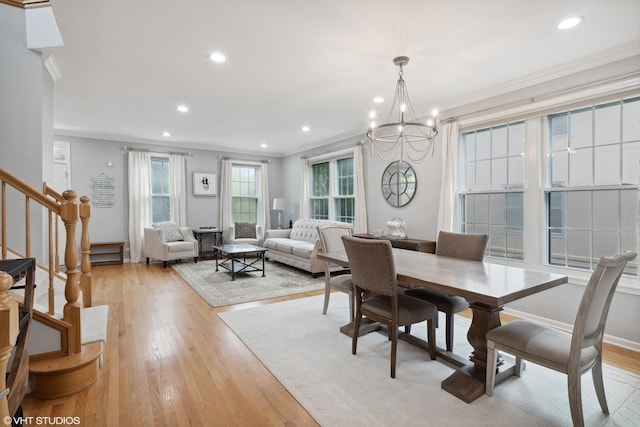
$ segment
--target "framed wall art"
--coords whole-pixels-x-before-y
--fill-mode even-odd
[[[217,179],[216,174],[212,173],[200,172],[193,172],[193,196],[217,196]]]

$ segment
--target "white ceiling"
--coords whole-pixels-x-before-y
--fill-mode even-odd
[[[446,108],[472,95],[565,65],[640,47],[640,0],[439,0],[244,0],[232,1],[210,0],[51,0],[65,46],[46,51],[52,53],[63,77],[54,84],[54,125],[58,133],[133,142],[148,142],[184,147],[253,152],[275,155],[290,154],[347,136],[362,135],[366,130],[373,97],[380,94],[386,100],[380,110],[386,118],[399,70],[392,63],[394,56],[407,55],[411,61],[405,68],[405,80],[417,114],[427,114],[433,107]],[[561,32],[554,25],[569,15],[584,15],[585,21],[573,30]],[[223,51],[228,61],[219,65],[207,59],[210,52]],[[185,115],[176,111],[177,104],[187,104],[192,110]],[[160,134],[166,129],[173,135],[167,139]],[[302,125],[309,125],[311,132],[301,133]]]

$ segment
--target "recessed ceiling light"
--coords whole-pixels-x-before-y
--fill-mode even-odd
[[[373,99],[374,104],[375,103],[382,103],[384,102],[384,98],[379,96],[378,96]]]
[[[261,146],[261,148],[268,148],[268,145],[266,143],[262,143]]]
[[[301,128],[303,132],[309,132],[310,130],[309,126],[305,126],[307,125],[304,126]]]
[[[226,57],[222,53],[218,52],[214,52],[209,55],[210,60],[217,63],[221,63],[226,61]]]
[[[557,25],[557,29],[564,30],[570,29],[578,25],[582,22],[584,21],[584,17],[579,16],[575,16],[573,17],[567,18],[563,20]]]
[[[172,134],[168,131],[163,131],[162,134],[162,136],[166,137],[170,137],[171,135]]]
[[[178,111],[184,113],[188,112],[189,110],[189,108],[185,105],[178,105],[177,108]]]

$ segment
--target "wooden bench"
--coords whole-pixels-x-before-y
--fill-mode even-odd
[[[124,258],[124,242],[95,242],[90,244],[90,253],[91,265],[123,264]]]

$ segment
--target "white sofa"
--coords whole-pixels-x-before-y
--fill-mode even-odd
[[[324,272],[325,263],[317,258],[320,247],[318,239],[317,227],[332,225],[338,225],[351,227],[351,224],[342,222],[326,220],[310,219],[298,219],[293,225],[291,229],[270,229],[265,232],[263,246],[268,249],[266,255],[267,259],[280,262],[298,268],[308,271],[316,277],[318,273]]]

